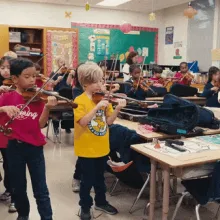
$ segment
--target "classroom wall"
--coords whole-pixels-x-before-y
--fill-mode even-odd
[[[188,61],[198,60],[199,66],[200,71],[207,71],[211,65],[212,64],[211,55],[211,51],[213,47],[213,38],[214,28],[215,6],[215,1],[213,0],[197,0],[193,2],[192,1],[193,8],[195,8],[196,9],[198,13],[194,18],[189,20],[188,31],[188,43],[187,54]]]
[[[20,2],[12,1],[8,0],[0,1],[0,23],[3,24],[15,25],[30,26],[45,26],[54,27],[71,28],[71,22],[101,23],[106,24],[121,24],[125,21],[130,22],[132,25],[150,27],[156,27],[162,30],[163,28],[163,11],[157,12],[157,20],[152,22],[149,21],[147,13],[139,13],[122,11],[105,9],[101,9],[91,8],[90,11],[86,12],[84,7],[67,6],[61,5],[36,3]],[[159,32],[159,51],[163,52],[163,37],[162,32]],[[72,11],[72,18],[65,18],[65,11]],[[163,56],[159,56],[159,62],[163,62],[160,58],[163,59]]]
[[[163,42],[164,46],[163,57],[165,58],[161,58],[162,63],[159,64],[163,65],[179,65],[179,63],[183,61],[187,61],[187,39],[188,23],[188,19],[182,15],[184,10],[187,6],[187,4],[181,4],[181,5],[173,7],[168,8],[164,10],[164,24],[163,35],[164,37]],[[180,50],[180,54],[182,57],[182,59],[174,59],[176,47],[175,49],[174,44],[169,45],[165,45],[165,31],[166,27],[170,27],[173,26],[174,28],[174,33],[173,42],[182,42],[182,47],[177,48]]]

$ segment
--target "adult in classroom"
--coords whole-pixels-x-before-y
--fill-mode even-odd
[[[134,51],[130,52],[126,60],[126,62],[122,70],[124,79],[124,82],[128,81],[131,78],[129,69],[132,64],[136,64],[137,62],[138,57],[138,53]]]

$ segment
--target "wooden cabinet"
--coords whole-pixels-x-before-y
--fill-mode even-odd
[[[41,71],[41,73],[45,74],[44,65],[45,56],[43,58],[45,45],[44,40],[44,28],[40,27],[26,27],[12,26],[0,25],[0,56],[1,58],[4,54],[4,53],[10,50],[16,52],[19,58],[20,57],[24,57],[29,59],[33,62],[38,64]]]
[[[5,52],[9,51],[9,26],[5,25],[0,25],[0,57],[2,57],[3,56]]]

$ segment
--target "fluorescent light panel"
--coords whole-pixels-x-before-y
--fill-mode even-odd
[[[132,0],[104,0],[102,1],[96,5],[105,6],[111,6],[109,7],[113,6],[112,7],[120,5],[131,1]]]

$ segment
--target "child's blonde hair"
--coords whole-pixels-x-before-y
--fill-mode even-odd
[[[92,62],[86,62],[86,63],[79,66],[78,71],[78,78],[79,82],[83,88],[86,85],[94,83],[96,83],[102,80],[103,76],[103,72],[102,70],[96,63]]]

